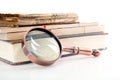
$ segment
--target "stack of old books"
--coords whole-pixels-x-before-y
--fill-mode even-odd
[[[18,64],[30,62],[30,61],[24,54],[22,48],[22,43],[25,33],[32,28],[37,27],[47,29],[54,33],[59,39],[63,47],[71,47],[76,46],[86,48],[97,49],[101,50],[106,48],[105,43],[105,37],[107,33],[104,32],[104,26],[99,24],[98,22],[86,22],[80,23],[78,20],[78,15],[74,13],[51,13],[48,14],[0,14],[0,60],[10,64]],[[64,55],[64,52],[63,53]]]

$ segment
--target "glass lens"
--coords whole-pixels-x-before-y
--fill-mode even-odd
[[[34,30],[30,31],[26,37],[26,43],[25,44],[28,50],[35,56],[41,60],[48,61],[56,60],[59,56],[60,54],[60,48],[57,41],[56,40],[53,35],[51,35],[48,33],[44,31],[40,30]]]

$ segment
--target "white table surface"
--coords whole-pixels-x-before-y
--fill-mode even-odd
[[[108,64],[107,60],[106,62],[106,57],[103,57],[108,55],[106,54],[104,54],[102,55],[98,58],[82,56],[81,55],[79,56],[73,56],[68,58],[67,56],[67,58],[59,59],[56,63],[51,66],[43,67],[45,66],[39,66],[35,64],[32,63],[23,65],[13,66],[6,64],[2,62],[0,62],[0,80],[9,80],[7,79],[14,80],[59,80],[57,79],[62,80],[81,80],[79,79],[86,80],[98,80],[104,77],[104,72],[107,66],[106,67],[106,63]]]
[[[7,63],[0,62],[0,80],[35,80],[114,80],[120,80],[120,61],[119,63],[120,59],[119,47],[117,47],[115,46],[119,43],[116,43],[120,40],[117,40],[114,38],[110,37],[107,45],[108,45],[108,49],[104,51],[102,51],[100,56],[96,58],[94,57],[88,57],[81,55],[74,56],[70,57],[64,58],[59,59],[56,63],[50,66],[44,67],[45,66],[40,66],[32,63],[23,65],[14,66],[6,64]],[[114,39],[114,41],[116,40],[116,42],[113,42]]]

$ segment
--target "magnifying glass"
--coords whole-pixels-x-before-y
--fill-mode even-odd
[[[83,49],[85,50],[78,48],[80,47],[66,48],[62,48],[62,46],[58,38],[51,32],[45,29],[41,28],[34,28],[30,30],[26,33],[26,34],[24,38],[24,43],[23,50],[25,54],[32,62],[40,65],[47,66],[52,64],[62,56],[62,51],[70,52],[74,54],[79,54],[88,55],[88,56],[92,55],[96,57],[100,55],[99,51],[94,49],[92,50],[87,50]]]

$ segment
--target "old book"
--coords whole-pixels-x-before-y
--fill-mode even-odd
[[[17,22],[13,21],[15,22],[11,21],[8,21],[0,20],[0,26],[6,27],[10,27],[8,26],[13,27],[24,26],[29,25],[27,26],[31,25],[35,25],[48,24],[60,24],[69,23],[73,23],[77,20],[75,19],[70,18],[66,18],[64,19],[19,19]]]
[[[63,19],[19,19],[18,22],[19,27],[20,26],[33,25],[46,24],[59,24],[57,23],[61,24],[68,23],[73,23],[77,20],[73,18],[65,18]]]
[[[20,41],[16,43],[17,42],[12,42],[0,41],[0,60],[5,62],[9,64],[15,65],[18,64],[29,63],[30,61],[24,54],[22,49],[22,45],[23,45]],[[102,50],[106,49],[105,42],[105,35],[107,34],[101,34],[103,35],[99,35],[83,36],[75,37],[69,38],[71,37],[67,38],[69,37],[65,38],[61,38],[60,41],[63,47],[63,48],[67,48],[75,46],[82,48],[86,48],[97,49]],[[72,55],[72,53],[63,52],[62,55],[64,56],[68,55]]]
[[[35,27],[38,27],[46,29],[55,29],[66,28],[79,27],[92,26],[97,26],[100,24],[97,22],[80,22],[82,23],[77,22],[76,23],[66,24],[55,24],[45,25],[33,26],[29,26],[14,28],[4,27],[0,27],[0,33],[4,33],[17,32],[21,32],[26,31]]]
[[[65,35],[78,34],[84,34],[84,36],[87,32],[87,34],[90,33],[88,34],[95,32],[104,32],[104,26],[100,25],[98,26],[92,26],[78,27],[64,28],[51,29],[47,29],[56,35],[57,36]],[[2,33],[0,35],[0,39],[3,40],[14,40],[23,39],[26,32],[26,31],[22,32],[16,32]]]
[[[25,18],[32,19],[30,18],[34,19],[32,18],[46,19],[51,19],[52,18],[56,19],[59,18],[57,19],[62,18],[70,18],[77,17],[79,16],[75,13],[46,13],[42,14],[44,13],[38,14],[14,14],[10,13],[12,14],[8,13],[0,13],[0,19],[6,19],[4,18],[8,19],[6,18],[11,18],[11,19],[15,17],[21,18]]]
[[[34,18],[45,19],[49,19],[54,18],[55,19],[68,18],[78,18],[78,15],[75,13],[46,13],[42,14],[20,14],[20,18]]]
[[[62,23],[73,23],[77,21],[78,19],[78,18],[77,14],[73,13],[55,13],[57,14],[53,13],[47,13],[49,14],[45,13],[47,14],[14,14],[16,15],[12,14],[0,14],[0,26],[9,27],[7,26],[12,27],[20,26],[31,25],[46,24]]]

